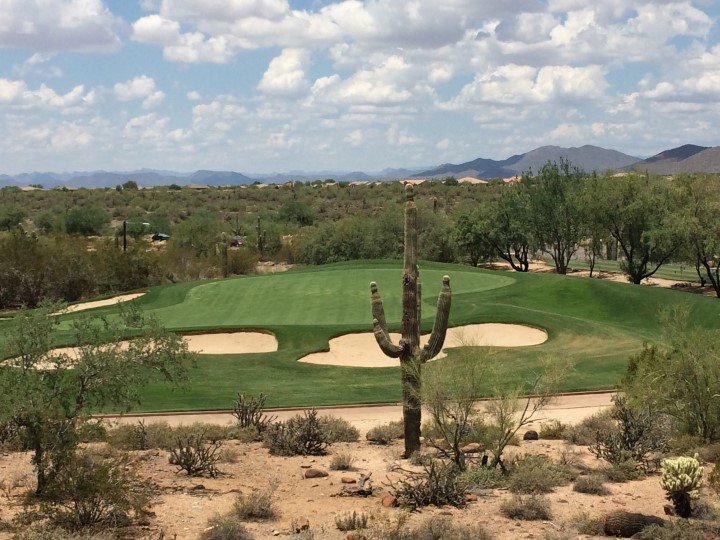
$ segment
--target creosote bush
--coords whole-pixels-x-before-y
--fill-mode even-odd
[[[462,508],[466,503],[465,493],[466,487],[459,470],[454,463],[434,460],[427,465],[423,466],[424,471],[407,479],[400,480],[397,484],[394,494],[402,507],[417,508],[430,505],[440,506],[449,505]]]
[[[390,444],[393,440],[402,439],[404,436],[403,425],[403,421],[395,421],[380,425],[371,428],[366,434],[366,439],[371,442],[376,444],[385,445]]]
[[[317,410],[313,408],[305,411],[303,416],[297,415],[285,421],[272,424],[268,427],[263,439],[264,444],[269,450],[272,455],[290,456],[295,455],[325,455],[328,442],[317,415]]]
[[[492,489],[506,486],[508,481],[508,476],[502,472],[499,468],[495,468],[479,466],[468,469],[462,473],[462,479],[469,487],[481,489]]]
[[[611,491],[604,485],[603,478],[595,475],[590,475],[588,476],[582,476],[577,478],[573,486],[573,490],[580,493],[596,495],[608,495]]]
[[[548,493],[553,491],[554,487],[566,484],[572,479],[572,474],[568,468],[543,455],[525,455],[515,459],[509,466],[510,476],[508,480],[508,488],[512,493],[527,494]]]
[[[515,494],[512,498],[502,503],[501,508],[502,514],[511,519],[517,519],[529,521],[538,520],[550,520],[552,517],[550,503],[548,499],[544,496],[536,495],[524,496]]]
[[[349,422],[342,418],[330,415],[325,415],[319,418],[319,423],[328,443],[330,444],[340,442],[356,442],[359,438],[359,431]]]
[[[246,494],[238,494],[233,506],[233,514],[242,521],[253,520],[263,520],[272,518],[275,514],[272,499],[276,486],[272,484],[263,490],[256,490]]]
[[[215,515],[208,520],[207,527],[200,535],[199,540],[252,540],[252,535],[246,530],[244,526],[233,513],[222,515]]]
[[[555,419],[545,422],[541,426],[539,436],[542,439],[563,439],[565,435],[565,432],[568,428],[568,426],[560,421]]]
[[[612,419],[612,410],[608,409],[596,413],[585,419],[576,425],[569,426],[564,430],[563,439],[572,444],[586,446],[596,443],[598,432],[617,432],[617,423]]]
[[[190,433],[178,437],[174,446],[170,449],[169,462],[178,467],[178,471],[185,470],[189,476],[198,476],[207,475],[211,477],[216,477],[219,473],[217,464],[221,456],[222,440],[208,441],[203,432],[196,434]]]

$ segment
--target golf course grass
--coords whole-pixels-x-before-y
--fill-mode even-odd
[[[367,261],[297,269],[286,273],[177,284],[154,288],[135,301],[145,310],[156,315],[165,326],[177,332],[259,328],[273,332],[279,341],[279,351],[259,354],[200,355],[190,371],[190,380],[184,387],[173,389],[159,383],[144,389],[140,410],[161,411],[230,408],[237,392],[268,394],[268,407],[391,402],[400,401],[400,368],[352,368],[301,363],[296,360],[307,354],[328,348],[328,339],[345,333],[372,330],[369,282],[377,281],[391,329],[398,331],[401,299],[401,263],[397,261]],[[453,293],[450,326],[488,322],[527,324],[546,330],[550,339],[541,345],[509,349],[494,348],[489,361],[501,369],[508,381],[522,381],[537,368],[542,358],[567,358],[575,366],[564,381],[564,391],[612,388],[622,379],[629,356],[641,349],[643,342],[661,341],[660,314],[675,305],[685,305],[690,313],[690,323],[716,328],[720,322],[720,303],[717,299],[663,289],[592,279],[547,274],[515,273],[477,269],[465,266],[423,262],[421,269],[423,297],[423,330],[430,330],[443,274],[450,274]],[[86,312],[111,314],[118,309],[115,305]],[[68,321],[83,314],[64,314],[61,326],[67,328]],[[453,362],[460,353],[452,350],[443,362]]]

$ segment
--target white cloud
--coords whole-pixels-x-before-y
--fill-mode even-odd
[[[202,99],[202,96],[196,91],[188,91],[186,95],[187,99],[191,101],[198,101]]]
[[[143,99],[142,107],[145,109],[150,109],[162,103],[166,96],[164,92],[156,89],[155,80],[145,75],[134,78],[123,83],[116,83],[114,86],[114,94],[119,101],[130,101],[139,99]]]
[[[49,51],[107,51],[116,50],[120,42],[117,32],[119,21],[100,0],[0,0],[0,46],[4,47],[48,52]]]
[[[284,49],[279,56],[275,57],[270,63],[259,84],[258,89],[268,94],[287,96],[296,95],[305,91],[308,87],[308,83],[306,79],[305,72],[310,58],[307,51],[300,49]]]

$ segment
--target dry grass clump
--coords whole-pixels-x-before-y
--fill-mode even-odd
[[[351,470],[353,463],[355,459],[351,454],[344,453],[334,454],[331,460],[329,468],[332,470],[340,470],[344,471]]]
[[[359,431],[349,422],[342,418],[330,415],[326,415],[319,418],[319,423],[328,443],[345,442],[356,442],[359,438]]]
[[[238,519],[246,521],[249,520],[262,520],[269,519],[275,516],[275,512],[272,497],[276,486],[272,485],[264,490],[256,490],[248,494],[239,494],[237,497],[233,507],[233,513]]]
[[[511,519],[516,519],[529,521],[540,520],[549,520],[552,518],[550,502],[545,496],[535,495],[526,496],[518,495],[514,495],[513,497],[502,504],[500,509],[503,515]]]
[[[604,536],[604,520],[602,516],[592,516],[586,512],[581,512],[572,518],[571,523],[576,530],[578,534],[582,534],[592,536]]]
[[[550,439],[555,440],[564,438],[565,432],[568,428],[567,424],[565,424],[558,420],[553,419],[549,421],[542,424],[540,429],[539,436],[542,439]]]
[[[518,458],[510,464],[510,476],[508,480],[508,487],[511,492],[521,494],[529,494],[548,493],[552,492],[554,487],[566,484],[573,478],[569,468],[543,455],[526,455]]]
[[[335,523],[337,528],[342,531],[350,531],[367,528],[368,516],[365,512],[358,512],[354,511],[350,511],[344,512],[335,516]]]
[[[577,478],[573,486],[573,490],[580,493],[596,495],[602,496],[610,494],[610,491],[604,483],[604,478],[596,475],[590,475],[588,476],[582,476]]]
[[[199,535],[199,540],[252,540],[252,536],[234,514],[229,514],[212,516],[208,521],[208,527]]]

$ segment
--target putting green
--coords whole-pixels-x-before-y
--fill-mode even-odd
[[[390,324],[399,322],[401,309],[401,270],[386,268],[341,268],[322,271],[278,274],[200,283],[188,291],[181,302],[153,311],[168,328],[248,326],[255,327],[284,325],[299,326],[371,324],[369,282],[376,281],[384,302],[387,320]],[[452,270],[451,283],[454,296],[470,293],[477,293],[511,285],[516,281],[510,276]],[[423,310],[425,321],[434,318],[435,306],[445,272],[436,269],[420,270],[423,287]]]

